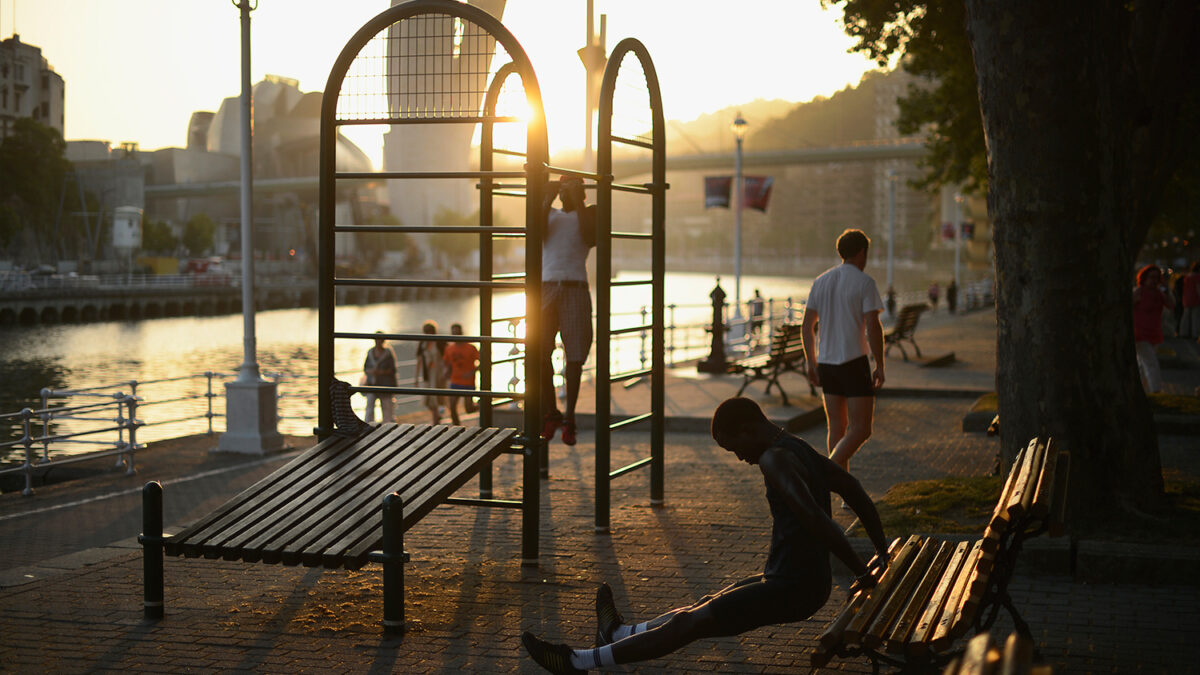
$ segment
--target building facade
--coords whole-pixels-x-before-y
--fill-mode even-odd
[[[39,47],[21,42],[19,35],[15,34],[8,39],[0,41],[0,139],[7,136],[18,118],[30,118],[63,134],[64,130],[64,112],[65,90],[63,77],[55,72],[44,57]]]

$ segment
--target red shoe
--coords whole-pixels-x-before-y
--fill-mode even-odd
[[[567,421],[562,424],[562,433],[561,435],[563,443],[569,446],[575,446],[577,441],[576,426],[575,421]]]
[[[555,411],[554,412],[545,414],[542,431],[540,436],[542,440],[549,441],[553,439],[556,431],[563,422],[562,414]]]

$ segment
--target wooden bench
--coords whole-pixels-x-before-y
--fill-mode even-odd
[[[882,662],[897,666],[931,668],[953,657],[945,654],[958,638],[990,629],[1001,607],[1008,611],[1019,634],[1031,638],[1029,627],[1016,610],[1007,590],[1023,541],[1047,531],[1053,536],[1062,535],[1066,501],[1069,455],[1050,440],[1034,439],[1019,454],[1001,492],[1001,496],[981,540],[956,542],[915,535],[892,543],[890,564],[873,589],[853,595],[819,638],[819,644],[812,656],[813,667],[823,667],[834,657],[868,656],[877,672]]]
[[[384,630],[395,633],[404,630],[403,563],[409,559],[403,548],[403,535],[440,503],[451,503],[518,508],[536,507],[536,500],[458,499],[450,497],[502,452],[520,452],[528,465],[533,455],[516,442],[516,430],[442,425],[384,423],[374,426],[363,423],[349,411],[348,384],[336,382],[335,408],[336,432],[172,537],[162,535],[162,486],[155,481],[146,485],[143,498],[145,579],[146,618],[161,618],[163,611],[162,555],[316,567],[358,569],[369,561],[381,562],[384,574]],[[536,519],[523,518],[523,527],[536,529]]]
[[[977,635],[969,641],[961,657],[955,659],[943,670],[943,675],[977,675],[988,673],[1023,675],[1050,675],[1053,669],[1047,665],[1034,665],[1033,640],[1016,632],[1010,634],[1002,646],[994,642],[989,631]]]
[[[921,314],[928,309],[927,305],[919,303],[904,306],[900,311],[892,327],[886,331],[884,336],[885,348],[885,356],[893,346],[900,347],[904,361],[909,361],[903,342],[908,341],[914,349],[917,357],[921,357],[921,352],[913,337]]]
[[[736,395],[740,396],[752,381],[763,379],[768,380],[764,393],[769,394],[772,385],[781,393],[783,406],[789,405],[787,394],[779,382],[779,377],[786,372],[797,372],[806,377],[805,369],[806,359],[802,337],[802,325],[798,323],[783,323],[772,335],[769,350],[765,353],[741,359],[731,364],[731,372],[743,374],[744,380]],[[815,396],[817,392],[810,382],[810,393]]]

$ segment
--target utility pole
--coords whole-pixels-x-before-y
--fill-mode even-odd
[[[599,92],[607,62],[606,41],[606,15],[600,15],[600,29],[598,39],[595,32],[593,19],[594,11],[593,0],[587,0],[586,37],[585,46],[577,51],[586,71],[586,98],[585,143],[583,165],[585,171],[595,170],[593,134],[593,121],[598,105]]]
[[[277,429],[277,400],[275,383],[262,379],[256,359],[254,288],[253,208],[252,191],[252,91],[250,69],[251,42],[250,37],[250,12],[257,8],[257,3],[250,0],[231,0],[241,13],[241,190],[242,311],[244,322],[244,358],[235,381],[226,383],[226,431],[220,438],[218,450],[250,454],[264,454],[282,447],[283,440]]]

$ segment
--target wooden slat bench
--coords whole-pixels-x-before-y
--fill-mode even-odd
[[[360,422],[328,437],[172,537],[162,535],[162,487],[154,481],[144,489],[144,532],[142,536],[146,568],[146,617],[162,617],[162,554],[313,567],[358,569],[371,560],[384,566],[384,629],[390,632],[404,630],[403,563],[409,558],[403,550],[403,534],[442,502],[523,509],[526,502],[495,499],[455,499],[450,496],[504,451],[530,455],[514,442],[517,430],[439,425],[387,423],[372,427]]]
[[[752,381],[763,379],[768,380],[764,393],[769,394],[773,385],[781,394],[783,406],[789,405],[787,395],[779,381],[779,377],[786,372],[797,372],[805,375],[806,358],[802,338],[801,323],[784,323],[773,333],[768,352],[741,359],[731,364],[731,372],[743,374],[744,380],[736,395],[740,396]],[[810,393],[815,396],[817,390],[810,384]]]
[[[919,303],[904,306],[900,311],[892,327],[886,331],[884,336],[885,348],[885,356],[893,346],[900,347],[904,361],[909,361],[903,342],[908,341],[914,349],[917,357],[921,358],[921,352],[915,341],[914,336],[921,314],[928,309],[927,305]]]
[[[956,543],[918,535],[893,542],[890,563],[873,589],[853,595],[819,638],[819,644],[811,659],[813,667],[823,667],[834,657],[868,656],[877,672],[882,662],[903,667],[933,667],[952,658],[945,652],[963,635],[989,629],[1002,606],[1009,613],[1018,633],[1030,638],[1030,629],[1015,609],[1007,590],[1023,541],[1048,531],[1053,537],[1063,533],[1069,456],[1049,440],[1034,439],[1019,454],[1006,481],[996,507],[981,539]]]

